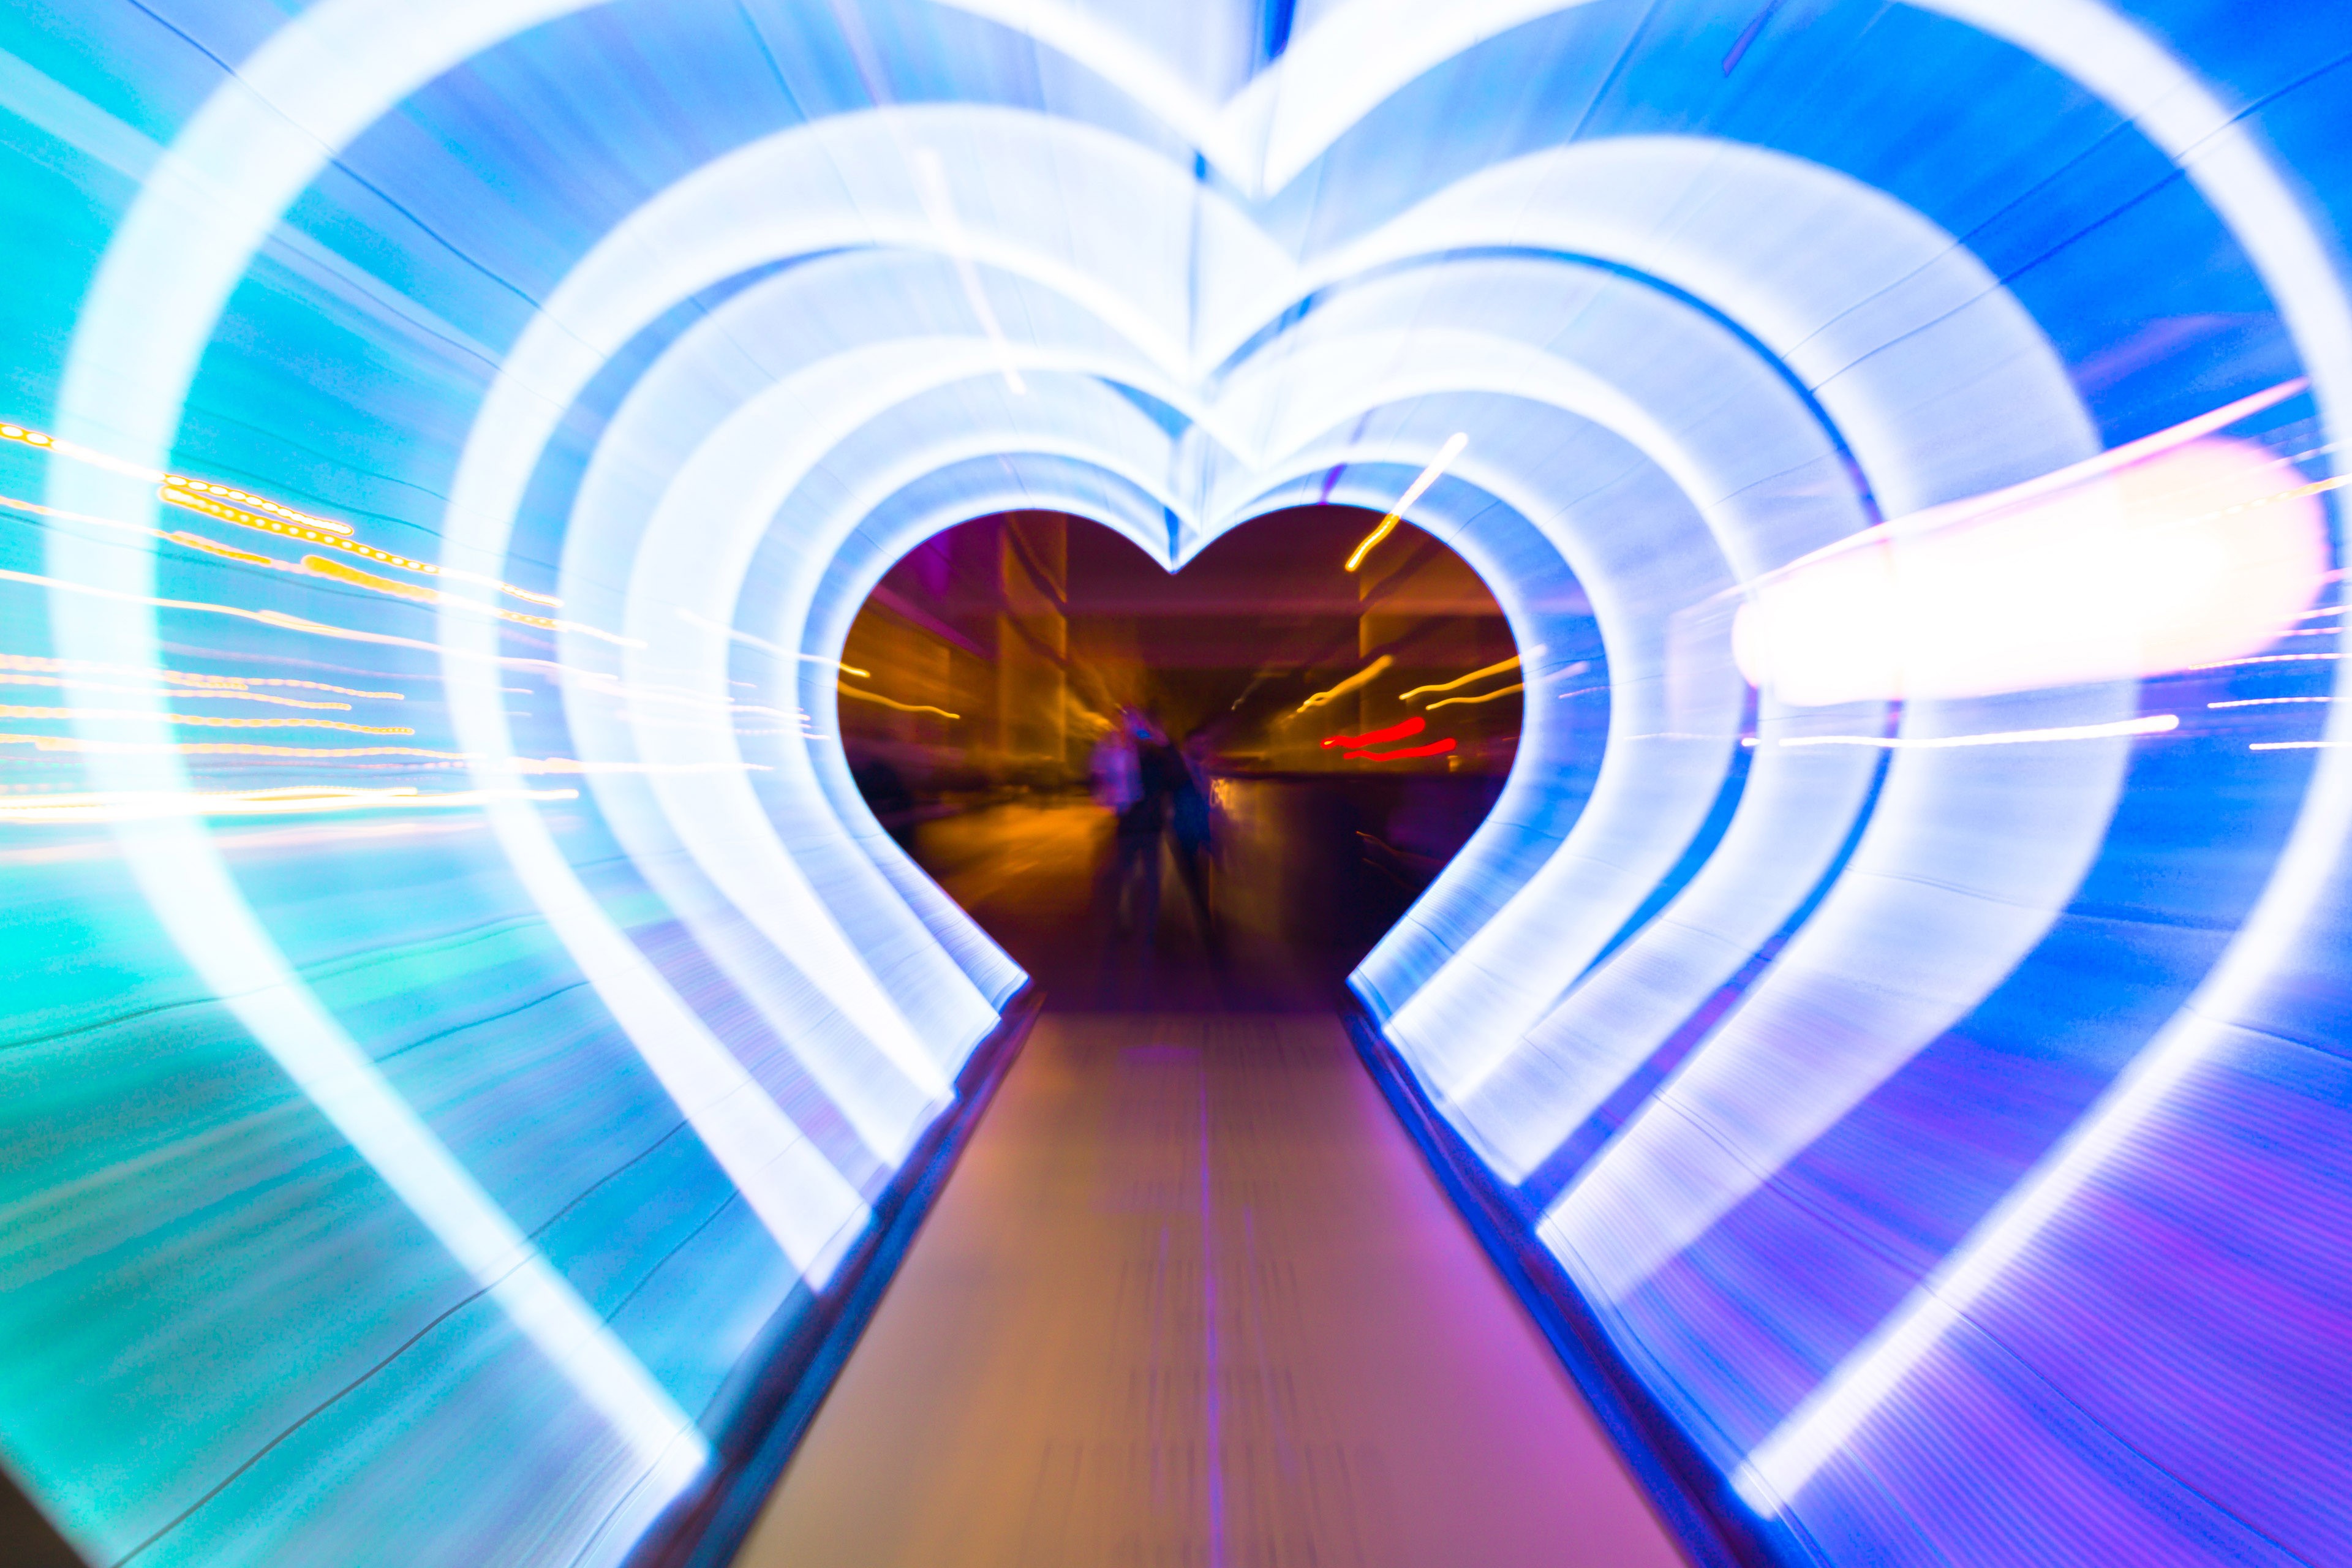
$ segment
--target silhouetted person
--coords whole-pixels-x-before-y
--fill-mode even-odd
[[[1092,762],[1095,799],[1115,815],[1112,853],[1104,883],[1103,909],[1113,931],[1137,931],[1147,956],[1155,934],[1159,895],[1159,842],[1167,810],[1162,769],[1156,762],[1146,767],[1147,750],[1155,742],[1156,728],[1139,710],[1122,707],[1118,724],[1097,746]]]
[[[1177,769],[1170,799],[1168,826],[1177,868],[1189,895],[1204,947],[1213,960],[1223,963],[1222,935],[1213,912],[1208,882],[1210,867],[1216,856],[1213,796],[1196,737],[1192,737],[1182,751],[1169,749]]]

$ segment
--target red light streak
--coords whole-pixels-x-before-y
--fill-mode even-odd
[[[1423,746],[1382,752],[1357,751],[1345,753],[1343,760],[1351,761],[1360,760],[1381,761],[1402,760],[1433,756],[1454,752],[1457,741],[1449,737]]]
[[[1425,727],[1425,719],[1416,716],[1390,727],[1353,736],[1334,736],[1324,739],[1319,744],[1326,749],[1343,747],[1353,748],[1384,743],[1419,734]]]

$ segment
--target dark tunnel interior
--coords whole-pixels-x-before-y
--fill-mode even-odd
[[[1404,523],[1357,573],[1341,567],[1381,517],[1354,508],[1278,512],[1223,538],[1173,576],[1123,538],[1078,518],[1027,515],[982,520],[940,533],[890,570],[850,628],[841,686],[843,743],[866,803],[894,837],[1058,1002],[1096,1009],[1328,1008],[1354,968],[1485,819],[1516,757],[1522,703],[1517,647],[1500,606],[1468,566],[1438,541]],[[1171,835],[1158,868],[1129,874],[1154,890],[1150,931],[1114,864],[1118,814],[1101,800],[1097,753],[1117,743],[1123,712],[1141,713],[1190,760],[1206,801],[1201,870],[1187,876],[1187,847]],[[1596,759],[1606,730],[1606,679],[1596,672],[1577,710]],[[1595,627],[1585,663],[1602,667]]]

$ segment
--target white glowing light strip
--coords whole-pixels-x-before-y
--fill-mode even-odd
[[[134,468],[160,470],[178,428],[186,390],[225,303],[278,218],[338,149],[446,67],[535,24],[580,8],[575,0],[324,0],[282,27],[207,98],[159,163],[115,232],[84,297],[59,389],[56,424],[62,438],[116,450]],[[622,1437],[643,1468],[632,1506],[647,1519],[706,1462],[709,1448],[688,1417],[421,1121],[286,963],[201,827],[184,819],[119,826],[127,861],[156,916],[196,972],[526,1338]],[[152,552],[58,534],[47,542],[52,577],[97,598],[85,611],[50,616],[59,654],[156,663]],[[48,501],[93,515],[152,515],[156,501],[142,477],[69,466],[51,469]],[[186,769],[171,751],[89,752],[93,782],[128,790],[186,790]],[[160,705],[145,724],[109,723],[89,741],[168,740]]]
[[[711,621],[690,609],[681,606],[678,612],[683,619],[704,629],[719,632],[733,641],[760,649],[779,658],[826,665],[849,675],[863,678],[870,677],[870,671],[849,666],[838,659],[791,649],[747,632]]]
[[[2250,743],[2249,750],[2257,752],[2292,750],[2332,749],[2352,747],[2352,740],[2309,740],[2302,741]]]
[[[1012,354],[1011,345],[990,302],[973,260],[971,246],[955,209],[942,161],[935,150],[923,146],[911,153],[925,211],[938,232],[943,248],[953,262],[967,300],[989,341],[998,353],[1001,372],[1009,389],[1017,395],[1028,391]]]
[[[1749,1457],[1734,1480],[1742,1496],[1765,1512],[1782,1509],[1897,1388],[1947,1332],[2029,1247],[2094,1173],[2129,1142],[2177,1087],[2224,1039],[2227,1024],[2292,950],[2334,870],[2346,822],[2352,821],[2352,768],[2324,762],[2262,898],[2213,972],[2101,1100],[1950,1257]],[[2087,0],[1912,0],[2012,41],[2089,87],[2161,146],[2214,206],[2253,261],[2301,351],[2331,435],[2352,392],[2352,310],[2317,235],[2243,124],[2154,40],[2119,15]],[[2331,748],[2352,741],[2352,704],[2332,718]]]
[[[1357,570],[1366,556],[1398,527],[1403,512],[1414,504],[1441,476],[1469,443],[1466,433],[1457,432],[1448,437],[1433,461],[1423,470],[1391,509],[1346,560],[1344,570],[1351,573]]]
[[[856,137],[882,142],[883,119],[854,117],[857,125],[787,132],[728,158],[647,205],[582,262],[508,358],[477,422],[451,501],[449,548],[487,559],[501,554],[520,489],[567,388],[583,385],[600,363],[591,344],[625,341],[633,326],[671,304],[667,283],[696,289],[710,279],[698,272],[647,277],[642,259],[648,249],[723,270],[734,257],[765,260],[803,243],[845,243],[846,229],[771,222],[772,206],[720,197],[759,174],[758,190],[772,190],[793,172],[833,183],[837,173],[832,144]],[[510,815],[498,824],[511,857],[545,880],[532,885],[536,897],[568,908],[590,901],[554,855],[524,839],[538,835],[527,816]],[[509,745],[496,694],[461,679],[451,683],[450,710],[469,749],[493,755]],[[833,922],[820,907],[812,919],[783,928],[777,941],[805,973],[866,991],[856,954],[817,956],[809,950]],[[688,625],[713,626],[726,617],[727,603],[705,604],[719,584],[698,578],[679,592],[638,601],[648,612],[691,600],[708,612]],[[679,998],[647,994],[619,1003],[619,1016],[654,1021],[657,1010],[680,1009]],[[985,1000],[959,977],[961,991],[946,1000],[954,1016],[967,1022],[985,1013]],[[709,826],[698,805],[668,813],[668,825],[690,836]],[[758,802],[745,791],[728,794],[744,808],[728,813],[739,825],[762,822]],[[720,856],[713,880],[743,882],[741,853]],[[777,903],[777,887],[754,878],[748,906],[759,910]],[[973,374],[993,366],[989,345],[951,341],[971,356]],[[864,1013],[885,1025],[885,1039],[906,1031],[888,1021],[887,997]],[[902,346],[903,353],[937,376],[939,354]],[[605,976],[599,945],[579,954],[591,976]],[[912,959],[943,972],[948,961],[935,950],[917,949]],[[638,1043],[650,1053],[667,1049],[667,1031],[656,1030]],[[657,616],[642,628],[666,642],[675,634]],[[911,242],[930,249],[937,233],[908,229]],[[572,929],[587,934],[592,916],[582,914]],[[936,1038],[941,1055],[956,1047],[943,1034]],[[713,687],[724,685],[723,659],[716,664]],[[869,396],[874,391],[867,378],[851,384]],[[651,976],[610,980],[635,987]]]
[[[2285,704],[2328,703],[2334,701],[2330,696],[2287,696],[2212,701],[2207,704],[2208,709],[2232,709],[2244,707]]]
[[[1784,571],[1793,573],[1811,564],[1981,515],[2011,509],[2029,500],[2060,493],[2213,434],[2305,390],[2309,383],[2298,377],[2139,439],[2106,449],[2083,460],[2010,487],[1883,522],[1790,563]],[[2339,488],[2334,480],[2284,490],[2267,498],[2273,503]],[[2242,505],[2213,515],[2229,515],[2247,510]]]
[[[813,536],[787,502],[834,451],[829,475],[839,484],[855,481],[836,449],[870,424],[925,391],[985,374],[992,357],[984,344],[966,340],[908,339],[813,362],[770,385],[729,414],[669,482],[635,549],[628,623],[657,642],[645,661],[696,670],[706,689],[724,686],[725,647],[716,637],[680,639],[667,630],[665,610],[687,601],[700,606],[692,625],[713,629],[733,614],[744,574],[762,540],[781,536],[800,543],[782,616],[763,622],[794,643],[803,605],[842,540]],[[901,966],[898,988],[885,985],[850,935],[905,908],[871,868],[871,892],[887,900],[878,910],[856,885],[834,879],[821,897],[811,877],[824,862],[801,863],[805,849],[778,841],[771,814],[747,786],[721,783],[705,790],[657,788],[669,832],[687,847],[711,882],[854,1022],[866,1040],[931,1099],[951,1091],[940,1059],[982,1016],[976,992],[943,967],[929,984]],[[785,748],[784,793],[820,809],[824,826],[838,826],[798,748]],[[638,736],[645,755],[683,754],[693,736]],[[1016,421],[1078,393],[1057,386],[1024,401]],[[1021,363],[1053,363],[1061,355],[1023,345]],[[902,1143],[890,1140],[877,1145],[894,1159]],[[1001,436],[987,449],[1004,450]]]
[[[1694,832],[1719,786],[1719,757],[1695,744],[1675,758],[1603,759],[1601,779],[1568,839],[1504,901],[1490,899],[1447,937],[1451,954],[1384,994],[1393,1038],[1444,1095],[1456,1100],[1507,1055],[1654,887],[1678,849],[1664,847],[1684,816]],[[1866,522],[1860,516],[1838,530],[1826,507],[1799,514],[1804,531],[1790,529],[1786,508],[1767,513],[1741,476],[1725,472],[1664,389],[1601,380],[1565,358],[1449,326],[1410,334],[1355,331],[1344,344],[1286,342],[1267,354],[1295,383],[1311,360],[1329,368],[1314,378],[1381,402],[1440,389],[1443,377],[1550,403],[1598,423],[1636,447],[1682,489],[1681,504],[1655,494],[1656,519],[1688,507],[1709,531],[1673,548],[1692,571],[1672,592],[1687,604],[1699,561],[1720,550],[1745,575]],[[1957,242],[1832,182],[1794,180],[1786,163],[1760,169],[1764,187],[1845,213],[1864,232],[1892,231],[1888,246],[1904,258],[1954,253]],[[1633,582],[1660,570],[1601,542],[1598,520],[1581,521],[1540,492],[1522,514],[1540,520],[1590,585],[1605,574],[1630,597]],[[2046,348],[2022,342],[2005,403],[2042,410],[2035,423],[2046,430],[2089,432],[2063,377]],[[1660,689],[1652,710],[1612,715],[1612,741],[1664,730],[1690,735],[1721,724],[1711,743],[1727,752],[1737,741],[1737,705],[1695,691],[1705,711],[1670,711]],[[1757,386],[1752,395],[1783,430],[1793,460],[1811,458],[1820,426],[1777,405],[1785,388]],[[1304,432],[1331,411],[1315,404],[1301,416],[1291,386],[1276,384],[1264,397],[1269,423]],[[1482,467],[1467,453],[1455,473],[1487,489],[1536,455],[1501,448]],[[1877,446],[1859,447],[1874,479],[1885,471]],[[1645,675],[1638,660],[1618,670],[1632,689]],[[1673,176],[1674,160],[1654,171],[1645,161],[1640,174]],[[1664,638],[1636,624],[1617,634]],[[1375,984],[1381,979],[1379,949],[1366,967]],[[1234,393],[1257,391],[1235,375]]]
[[[27,824],[117,822],[178,816],[242,816],[297,815],[367,810],[453,809],[479,805],[498,797],[554,802],[578,798],[576,790],[423,792],[410,786],[373,789],[297,786],[247,791],[202,791],[179,794],[106,792],[0,796],[0,820]]]
[[[2189,667],[2191,670],[2200,670],[2268,664],[2336,660],[2343,656],[2333,651],[2304,654],[2287,654],[2253,656]]]
[[[1993,745],[2092,740],[2167,732],[2179,728],[2178,715],[2163,714],[2115,722],[1942,737],[1896,737],[1857,735],[1821,735],[1773,739],[1742,738],[1743,746],[1791,748],[1831,745],[1873,747],[1889,750],[1929,750]]]
[[[1249,185],[1250,150],[1216,106],[1122,29],[1101,21],[1065,0],[940,0],[942,5],[991,19],[1034,38],[1083,65],[1134,99],[1241,184]]]
[[[1361,0],[1333,7],[1293,39],[1284,56],[1221,105],[1169,70],[1129,36],[1064,0],[940,0],[945,4],[1023,31],[1102,76],[1185,137],[1229,178],[1255,197],[1280,190],[1371,110],[1434,65],[1515,25],[1590,0],[1500,0],[1433,6],[1412,0]]]

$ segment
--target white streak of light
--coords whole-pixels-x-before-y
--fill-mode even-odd
[[[1892,750],[1930,750],[2003,744],[2078,741],[2168,732],[2178,728],[2179,721],[2176,715],[2161,714],[2107,723],[1942,737],[1908,738],[1859,735],[1802,736],[1760,742],[1754,738],[1743,738],[1743,745],[1792,747],[1828,745],[1868,746]]]

